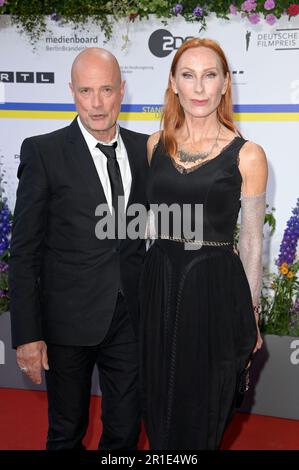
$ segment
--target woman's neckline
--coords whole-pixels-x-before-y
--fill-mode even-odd
[[[200,163],[189,168],[184,167],[184,166],[179,164],[173,157],[170,157],[172,163],[175,170],[179,173],[185,175],[193,172],[211,162],[214,160],[216,160],[224,154],[226,150],[228,150],[231,146],[237,139],[241,138],[240,136],[236,135],[231,141],[227,143],[215,157],[206,160]]]

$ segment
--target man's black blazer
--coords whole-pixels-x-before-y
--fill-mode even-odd
[[[74,345],[96,345],[102,341],[109,327],[114,310],[119,288],[121,282],[135,332],[138,330],[138,284],[145,251],[145,240],[99,240],[95,234],[95,227],[100,218],[95,216],[95,210],[98,205],[107,201],[88,147],[75,119],[70,126],[51,133],[26,139],[22,145],[18,174],[19,182],[12,234],[9,279],[11,302],[12,341],[13,347],[41,339],[55,344]],[[146,206],[146,182],[148,167],[146,156],[146,143],[148,136],[121,128],[121,135],[127,151],[132,175],[132,184],[128,204],[139,203]]]

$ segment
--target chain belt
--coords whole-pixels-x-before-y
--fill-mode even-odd
[[[203,245],[208,246],[228,246],[234,244],[231,242],[225,242],[211,241],[207,241],[203,240],[203,241],[198,240],[177,238],[161,234],[161,235],[158,236],[158,238],[166,240],[169,240],[184,243],[190,243]]]

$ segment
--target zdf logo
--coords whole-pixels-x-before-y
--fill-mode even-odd
[[[165,57],[169,55],[172,51],[176,50],[187,40],[193,38],[193,36],[188,36],[184,38],[180,36],[174,36],[168,31],[164,29],[160,29],[153,32],[150,37],[148,43],[151,53],[157,57]]]

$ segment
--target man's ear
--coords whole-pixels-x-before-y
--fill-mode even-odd
[[[124,80],[122,80],[121,85],[120,92],[121,90],[121,97],[123,98],[125,93],[125,89],[126,81]]]
[[[73,85],[70,81],[69,83],[69,87],[74,98],[74,90]]]

